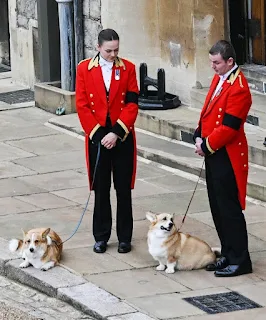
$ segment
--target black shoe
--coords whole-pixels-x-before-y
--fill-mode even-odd
[[[131,251],[131,243],[129,242],[120,242],[118,246],[118,252],[121,253],[127,253]]]
[[[94,243],[93,251],[96,253],[104,253],[106,251],[107,247],[107,242],[105,241],[96,241],[95,245]]]
[[[226,258],[224,257],[222,257],[214,263],[208,264],[205,268],[206,271],[214,271],[223,269],[229,265],[229,264]]]
[[[229,265],[225,268],[221,270],[216,270],[214,274],[217,277],[232,277],[250,273],[252,273],[252,267],[250,263],[245,263],[247,264],[237,265]]]

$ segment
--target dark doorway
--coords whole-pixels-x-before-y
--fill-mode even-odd
[[[9,25],[8,4],[8,0],[0,0],[0,9],[1,7],[0,14],[0,64],[3,64],[7,66],[10,66],[10,46]]]
[[[228,0],[229,17],[230,37],[231,41],[235,48],[237,57],[238,64],[251,63],[266,65],[266,45],[265,32],[266,0]]]

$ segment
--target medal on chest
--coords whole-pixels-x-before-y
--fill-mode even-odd
[[[120,80],[120,71],[121,70],[117,69],[115,71],[115,80]]]

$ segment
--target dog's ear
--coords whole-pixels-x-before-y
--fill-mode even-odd
[[[146,212],[146,218],[151,222],[155,222],[157,220],[156,215],[156,214],[150,211],[148,212]]]
[[[25,232],[22,228],[21,230],[23,234],[23,240],[26,236],[27,232]]]
[[[50,231],[50,228],[47,228],[42,234],[42,239],[46,239],[46,238]]]

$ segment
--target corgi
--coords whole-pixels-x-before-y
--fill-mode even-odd
[[[175,269],[180,270],[187,270],[200,269],[205,267],[209,264],[214,263],[219,255],[219,250],[212,249],[207,243],[193,236],[178,231],[173,220],[173,214],[161,213],[163,214],[156,214],[151,212],[147,212],[146,217],[151,223],[149,228],[147,240],[149,252],[156,261],[160,262],[156,269],[156,270],[161,271],[165,270],[166,273],[174,273]]]
[[[9,240],[9,249],[12,253],[18,251],[21,256],[24,260],[19,266],[21,268],[26,268],[32,265],[34,267],[41,270],[45,271],[59,264],[63,247],[61,239],[56,233],[49,228],[35,228],[37,229],[32,229],[27,232],[23,232],[24,240],[15,239]]]

